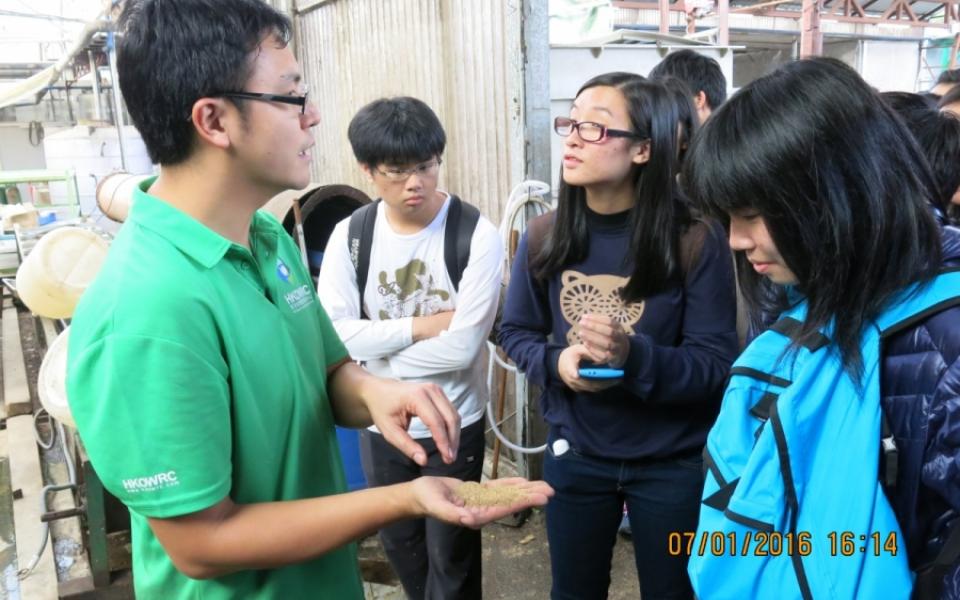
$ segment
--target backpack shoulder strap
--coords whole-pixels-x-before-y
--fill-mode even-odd
[[[911,327],[933,315],[949,308],[960,305],[960,267],[950,267],[942,270],[931,282],[921,287],[912,287],[897,301],[877,319],[877,325],[880,330],[882,338],[886,338]]]
[[[914,588],[911,600],[938,600],[942,597],[944,577],[953,569],[960,558],[960,518],[953,523],[945,542],[935,559],[929,564],[918,570]]]
[[[363,299],[370,263],[370,259],[377,214],[379,199],[357,209],[351,214],[348,229],[348,245],[351,261],[355,269],[359,298],[360,313],[363,318],[369,318],[365,311]]]
[[[458,291],[461,278],[469,262],[471,244],[473,235],[480,217],[480,212],[478,208],[463,201],[455,195],[451,195],[444,235],[444,261],[454,289]]]
[[[695,220],[682,235],[680,239],[680,256],[681,278],[684,280],[699,261],[701,253],[707,237],[710,233],[710,225],[703,221]]]
[[[556,211],[549,212],[535,217],[527,222],[527,260],[529,266],[534,258],[540,253],[543,247],[547,236],[555,221],[556,215]]]

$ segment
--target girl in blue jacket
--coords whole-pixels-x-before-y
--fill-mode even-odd
[[[676,190],[676,171],[694,125],[688,94],[629,73],[611,73],[589,80],[579,91],[568,116],[555,119],[555,132],[565,138],[558,210],[532,221],[515,257],[500,333],[500,344],[532,383],[542,388],[542,413],[550,428],[543,476],[557,491],[546,512],[553,577],[551,598],[585,600],[607,597],[612,550],[625,501],[628,509],[643,600],[693,597],[685,571],[686,557],[669,553],[669,537],[695,528],[703,482],[701,452],[707,432],[717,413],[722,386],[737,349],[734,286],[730,253],[721,231],[695,219]],[[620,369],[623,376],[610,380],[588,379],[578,370],[591,364]]]
[[[683,172],[684,189],[699,208],[728,221],[730,246],[736,253],[740,285],[755,323],[761,324],[780,314],[799,295],[806,299],[809,311],[795,340],[801,345],[815,338],[822,327],[832,322],[840,357],[850,373],[863,374],[860,343],[863,332],[905,287],[931,279],[940,269],[960,266],[960,231],[943,225],[936,183],[923,153],[891,108],[850,67],[829,58],[793,62],[743,88],[713,115],[691,147]],[[885,491],[904,536],[897,543],[918,575],[913,598],[960,598],[960,573],[954,556],[943,555],[945,566],[931,566],[959,525],[960,508],[960,308],[950,308],[926,317],[884,342],[881,361],[881,405],[898,449],[896,485]],[[754,582],[743,581],[741,598],[748,598]],[[835,440],[838,456],[843,456],[843,440]],[[712,597],[706,588],[699,593],[704,600]]]

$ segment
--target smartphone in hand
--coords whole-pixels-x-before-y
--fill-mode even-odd
[[[616,369],[605,367],[589,366],[591,367],[581,367],[578,371],[580,377],[587,379],[613,379],[622,378],[625,372],[621,369]]]

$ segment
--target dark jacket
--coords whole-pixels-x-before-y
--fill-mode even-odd
[[[699,455],[718,412],[725,379],[737,350],[734,282],[728,245],[721,228],[699,223],[687,230],[692,239],[703,240],[681,284],[645,299],[643,303],[624,307],[618,295],[633,267],[624,260],[630,237],[629,220],[625,214],[601,215],[588,211],[589,246],[585,260],[564,267],[543,286],[533,278],[528,269],[528,235],[523,236],[515,257],[499,335],[500,344],[532,383],[544,388],[540,403],[552,437],[564,437],[576,451],[586,455],[623,460]],[[572,329],[582,313],[616,314],[630,333],[630,349],[622,384],[594,394],[579,394],[566,387],[557,373],[558,354],[576,339]],[[552,212],[531,223],[528,234],[555,217]]]
[[[950,526],[960,526],[957,517],[960,513],[960,307],[942,311],[885,341],[881,378],[882,407],[895,437],[899,453],[897,484],[888,494],[903,531],[904,539],[900,544],[907,549],[912,568],[923,565],[934,558],[942,545]],[[942,246],[945,266],[960,266],[960,228],[946,227]],[[942,598],[960,599],[960,565],[947,576]]]

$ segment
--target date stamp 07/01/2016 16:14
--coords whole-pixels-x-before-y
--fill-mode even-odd
[[[688,531],[675,531],[668,534],[668,553],[673,556],[770,556],[791,555],[808,556],[816,551],[828,550],[830,556],[849,557],[858,554],[877,556],[885,553],[895,557],[898,551],[897,532],[875,532],[860,534],[848,531],[830,531],[824,540],[818,540],[809,532],[804,531],[787,533],[760,531],[730,532]],[[823,543],[825,548],[814,546]]]

